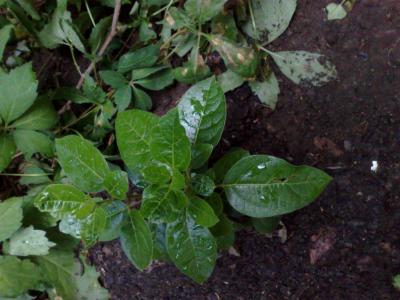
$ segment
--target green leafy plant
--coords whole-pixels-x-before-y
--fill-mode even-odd
[[[120,170],[111,170],[103,156],[91,143],[78,136],[68,136],[55,141],[58,160],[64,171],[68,184],[55,184],[47,186],[36,198],[35,205],[41,211],[61,219],[60,230],[83,239],[87,247],[91,246],[98,240],[107,240],[120,237],[122,247],[127,256],[138,269],[142,270],[149,266],[153,259],[164,259],[172,261],[181,271],[198,282],[204,282],[212,273],[217,256],[217,248],[228,248],[234,241],[234,224],[228,216],[230,208],[244,216],[255,218],[257,224],[266,223],[265,218],[277,217],[304,207],[316,198],[330,181],[330,177],[323,172],[307,166],[296,167],[279,158],[263,155],[251,155],[243,150],[236,150],[228,154],[210,168],[206,165],[213,149],[218,143],[225,125],[226,109],[224,93],[215,78],[211,77],[192,86],[181,99],[177,107],[161,117],[139,110],[129,110],[118,114],[116,121],[116,132],[118,148],[132,180],[144,189],[142,196],[132,203],[128,196],[127,205],[122,202],[128,190],[128,174]],[[96,194],[106,190],[108,196],[99,198]]]

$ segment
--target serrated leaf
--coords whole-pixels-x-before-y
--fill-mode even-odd
[[[190,88],[182,97],[178,105],[179,115],[181,124],[185,128],[186,134],[193,145],[198,144],[211,144],[215,146],[219,141],[224,128],[226,116],[226,108],[225,97],[222,90],[214,78],[213,77],[198,83]]]
[[[217,77],[218,82],[220,85],[224,93],[231,91],[237,88],[242,85],[245,81],[243,77],[236,73],[231,70],[227,70],[227,71],[221,74]]]
[[[208,160],[212,153],[214,146],[211,144],[203,144],[199,143],[192,146],[192,154],[191,167],[194,169],[202,167]]]
[[[3,134],[1,135],[0,136],[0,172],[7,168],[7,167],[10,163],[12,160],[12,158],[16,152],[16,146],[12,137],[8,135],[4,134]]]
[[[163,185],[151,185],[144,190],[142,200],[140,211],[143,217],[152,221],[153,222],[172,222],[178,217],[182,210],[185,206],[187,202],[186,198],[180,191],[176,191],[171,188],[171,186]]]
[[[24,153],[24,155],[27,159],[31,158],[33,154],[38,153],[42,154],[47,157],[51,157],[54,153],[53,148],[53,143],[49,137],[43,133],[37,131],[26,129],[17,129],[13,132],[13,136],[17,149]]]
[[[142,90],[138,88],[134,87],[133,89],[134,103],[135,107],[140,109],[148,111],[149,110],[152,108],[152,100],[150,96],[145,92]]]
[[[184,6],[185,10],[189,15],[191,17],[196,20],[200,25],[212,19],[222,11],[223,7],[227,0],[187,0]]]
[[[33,72],[31,63],[27,63],[15,68],[7,74],[0,74],[0,116],[5,124],[9,124],[23,114],[31,107],[37,96],[37,89],[38,83],[34,72]]]
[[[244,32],[253,38],[258,40],[265,44],[271,42],[280,36],[288,27],[296,9],[297,4],[297,0],[284,0],[286,1],[278,0],[251,0],[251,6],[254,17],[255,29],[254,27],[253,20],[249,18],[243,27]]]
[[[0,30],[0,62],[2,61],[3,57],[3,53],[6,45],[10,37],[12,29],[13,29],[13,25],[10,24],[10,25],[3,26]]]
[[[9,255],[22,256],[32,256],[47,255],[50,248],[55,246],[56,244],[48,240],[46,236],[46,232],[41,230],[35,230],[32,225],[28,227],[21,229],[15,233],[5,245],[5,250]]]
[[[20,129],[41,130],[50,129],[56,124],[58,120],[58,116],[51,103],[45,99],[43,99],[36,102],[23,116],[19,118],[10,125],[10,127]]]
[[[185,170],[189,167],[190,161],[190,143],[185,133],[185,130],[180,123],[179,118],[178,111],[174,109],[168,112],[167,114],[160,118],[158,125],[151,131],[150,150],[151,156],[156,160],[170,165],[172,169]]]
[[[221,183],[229,169],[237,162],[244,157],[248,156],[251,154],[249,152],[241,148],[235,148],[237,149],[232,149],[221,158],[213,165],[212,169],[214,170],[216,182]]]
[[[270,73],[269,77],[264,81],[263,82],[257,81],[249,81],[249,85],[252,90],[258,97],[262,103],[266,105],[272,109],[275,109],[277,101],[278,101],[278,96],[280,92],[279,83],[274,73]]]
[[[150,133],[157,124],[158,122],[157,118],[154,114],[138,110],[129,110],[118,114],[116,121],[116,137],[119,151],[124,162],[130,170],[139,170],[151,160],[150,153]]]
[[[109,194],[110,195],[114,198],[118,200],[124,200],[129,189],[128,176],[126,172],[120,170],[116,170],[108,173],[105,178],[104,185],[104,186]]]
[[[151,263],[153,254],[153,244],[152,235],[150,230],[147,224],[144,220],[139,211],[131,210],[128,215],[128,220],[127,224],[122,227],[120,240],[122,248],[124,252],[132,263],[140,270],[144,270]]]
[[[56,140],[56,149],[58,157],[58,161],[71,182],[81,190],[87,192],[96,192],[103,189],[104,178],[105,178],[109,171],[108,165],[100,151],[90,142],[78,136],[70,135]]]
[[[110,201],[112,202],[105,203],[102,207],[106,214],[106,223],[104,231],[100,234],[99,239],[101,241],[110,241],[115,239],[119,237],[121,228],[127,218],[128,207],[124,203],[120,201]]]
[[[236,163],[228,172],[225,177],[223,186],[229,202],[237,211],[245,215],[253,217],[271,217],[289,213],[299,209],[307,205],[316,199],[323,191],[332,178],[322,171],[308,166],[294,166],[281,159],[270,156],[262,155],[246,156]]]
[[[99,74],[102,80],[108,85],[116,89],[118,89],[123,87],[128,86],[129,81],[120,73],[112,70],[103,70],[105,71],[100,71]]]
[[[311,84],[315,86],[320,86],[336,78],[337,74],[336,68],[320,54],[312,53],[304,51],[283,51],[281,52],[270,52],[271,56],[282,72],[286,76],[296,84]]]
[[[330,3],[326,6],[327,18],[329,20],[339,20],[343,19],[347,16],[347,12],[345,9],[342,4]]]
[[[81,217],[85,217],[90,214],[90,210],[86,207],[93,207],[93,200],[82,192],[73,186],[69,185],[59,184],[48,185],[41,193],[39,193],[35,199],[35,205],[40,211],[44,212],[48,212],[54,216],[61,218],[70,214],[74,215],[78,215]]]
[[[187,210],[189,215],[195,220],[195,223],[208,228],[213,226],[218,223],[219,219],[218,218],[215,214],[213,208],[204,200],[198,197],[192,196],[194,197],[190,197],[189,205]]]
[[[168,224],[166,233],[167,241],[167,248],[169,256],[176,266],[185,274],[197,282],[202,283],[211,275],[216,261],[217,253],[217,246],[214,238],[207,228],[201,226],[195,223],[195,220],[188,214],[184,213],[176,222]]]
[[[128,72],[136,68],[144,68],[153,66],[157,61],[159,57],[160,47],[159,43],[154,45],[152,44],[145,47],[125,54],[119,59],[118,66],[118,71],[123,73]]]
[[[33,263],[28,260],[21,260],[15,257],[11,256],[0,256],[0,296],[5,297],[16,297],[24,293],[30,289],[35,288],[41,279],[40,271]]]
[[[76,281],[77,287],[78,292],[77,293],[78,300],[106,300],[110,299],[110,295],[109,295],[107,290],[101,286],[99,282],[100,274],[97,272],[95,267],[89,265],[83,262],[84,269],[84,273],[82,276],[78,277]]]
[[[15,232],[20,228],[23,215],[23,212],[21,207],[22,203],[22,198],[13,198],[0,202],[0,218],[1,222],[0,233],[0,242],[5,240],[12,236],[14,232]]]
[[[151,90],[156,91],[161,90],[168,86],[172,84],[174,80],[174,78],[173,74],[170,69],[166,69],[142,79],[135,81],[135,84],[139,85],[149,90]]]

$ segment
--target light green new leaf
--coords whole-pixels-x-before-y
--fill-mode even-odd
[[[12,236],[14,232],[16,232],[20,227],[23,216],[23,212],[21,207],[22,203],[22,198],[13,198],[0,202],[0,218],[1,222],[0,231],[0,242],[5,240]]]
[[[84,243],[86,248],[89,248],[95,244],[98,240],[100,235],[104,232],[107,221],[107,214],[105,210],[101,207],[97,207],[92,214],[91,214],[85,219],[81,221],[81,237]]]
[[[110,202],[106,202],[102,207],[106,214],[106,223],[104,231],[100,234],[99,239],[101,241],[110,241],[115,239],[119,237],[121,228],[127,218],[128,207],[124,203],[120,201],[112,201]]]
[[[71,182],[80,189],[86,192],[96,192],[102,190],[105,177],[109,172],[108,166],[101,152],[89,141],[75,135],[70,135],[56,140],[56,149],[58,157],[58,161]]]
[[[147,224],[144,220],[139,211],[131,210],[128,215],[128,222],[122,227],[120,240],[122,248],[124,252],[132,263],[140,270],[144,270],[151,263],[153,255],[153,245],[152,234]]]
[[[0,256],[0,296],[5,297],[16,297],[24,293],[30,289],[35,288],[41,279],[41,275],[39,269],[33,263],[28,260],[21,260],[15,257],[11,256]]]
[[[14,140],[16,145],[17,149],[21,151],[27,159],[31,158],[33,154],[38,153],[42,154],[47,157],[51,157],[54,153],[53,148],[53,143],[49,136],[48,136],[43,133],[37,131],[26,129],[16,129],[13,133]]]
[[[38,83],[36,79],[35,74],[32,69],[32,63],[28,63],[15,68],[7,74],[0,74],[0,116],[5,123],[5,124],[9,124],[23,114],[31,107],[37,96],[37,89]]]
[[[118,71],[124,73],[132,70],[136,68],[143,68],[152,67],[157,61],[159,57],[160,47],[159,43],[154,45],[152,44],[145,47],[125,54],[119,59],[118,66]]]
[[[195,223],[208,228],[213,226],[218,223],[219,219],[218,218],[215,214],[213,208],[204,200],[198,197],[194,196],[190,198],[188,209],[188,213],[195,221]]]
[[[150,133],[157,124],[158,120],[154,114],[138,110],[131,110],[118,113],[116,120],[116,137],[118,146],[122,159],[129,169],[134,170],[139,170],[151,160],[150,153]]]
[[[246,156],[236,163],[228,172],[225,177],[223,186],[229,203],[239,212],[248,216],[255,217],[271,217],[289,213],[299,209],[307,205],[316,199],[323,191],[332,178],[322,171],[308,166],[295,166],[281,159],[270,156],[262,155]]]
[[[297,4],[297,0],[251,0],[250,4],[254,15],[254,19],[253,21],[250,17],[243,27],[243,29],[249,36],[262,42],[263,44],[271,42],[280,36],[288,27],[296,9]],[[255,23],[255,29],[253,22]]]
[[[344,8],[342,4],[331,3],[326,6],[327,18],[329,20],[339,20],[343,19],[347,16],[347,12],[345,8]]]
[[[5,26],[0,29],[0,62],[2,61],[3,57],[3,53],[6,45],[10,37],[11,32],[13,28],[13,25],[10,24]]]
[[[3,134],[1,135],[0,136],[0,172],[7,168],[7,167],[10,163],[12,160],[12,158],[16,152],[16,146],[12,137],[8,135],[4,134]]]
[[[202,284],[211,274],[215,265],[217,254],[217,246],[214,238],[208,229],[197,224],[193,218],[188,214],[184,213],[176,222],[168,224],[166,233],[167,241],[167,248],[169,256],[176,266],[185,274],[197,282]]]
[[[258,97],[262,103],[266,105],[272,109],[275,109],[277,101],[278,101],[278,96],[280,92],[279,83],[274,73],[271,72],[267,80],[260,82],[256,80],[253,81],[249,81],[249,85],[252,90]]]
[[[218,84],[215,78],[213,77],[202,81],[191,87],[182,97],[178,105],[179,115],[181,124],[185,128],[186,134],[193,145],[198,144],[211,144],[215,146],[219,141],[224,128],[226,116],[226,106],[224,93]]]
[[[271,56],[282,72],[292,81],[297,84],[311,84],[315,86],[320,86],[336,78],[337,74],[336,68],[323,56],[319,54],[302,51],[283,51],[281,52],[270,52]]]
[[[35,199],[35,205],[40,211],[44,212],[48,212],[54,216],[61,218],[70,214],[78,216],[82,218],[87,217],[90,213],[94,205],[94,201],[88,196],[73,186],[69,185],[57,184],[47,186],[41,193],[39,193]]]
[[[225,3],[228,1],[226,0],[186,0],[184,7],[186,12],[194,19],[196,19],[199,24],[202,24],[210,20],[221,12]]]
[[[217,79],[224,93],[231,91],[237,88],[242,85],[245,81],[243,77],[236,73],[231,70],[227,70],[227,71],[218,76]]]
[[[106,175],[104,183],[104,186],[109,194],[110,195],[114,198],[119,200],[123,200],[126,198],[126,194],[128,191],[129,186],[128,179],[128,175],[126,172],[119,170],[114,170],[116,171],[111,171]]]
[[[43,99],[36,102],[23,116],[19,118],[11,124],[11,127],[19,129],[42,130],[50,129],[56,124],[58,120],[58,116],[51,103],[45,99]]]
[[[16,232],[4,246],[5,252],[10,255],[21,256],[32,256],[47,255],[50,248],[55,246],[56,244],[48,240],[46,236],[46,232],[41,230],[35,230],[32,225],[26,228],[23,228]]]

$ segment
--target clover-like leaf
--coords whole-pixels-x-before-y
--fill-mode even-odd
[[[0,218],[1,222],[0,233],[0,242],[5,240],[12,236],[13,233],[17,231],[20,227],[22,223],[21,223],[23,216],[23,212],[21,207],[22,205],[22,198],[13,198],[11,199],[5,200],[2,202],[0,202]]]
[[[10,135],[5,134],[1,134],[0,137],[0,172],[7,168],[7,167],[10,163],[16,151],[16,147],[15,143],[13,139]]]
[[[13,133],[13,137],[16,145],[19,150],[24,153],[24,154],[27,159],[31,158],[33,154],[37,153],[41,153],[45,156],[49,157],[53,156],[54,151],[53,150],[53,143],[50,138],[50,137],[45,134],[41,132],[36,131],[27,129],[16,129]]]
[[[120,59],[118,63],[118,71],[124,73],[130,71],[134,69],[152,67],[157,61],[159,57],[160,47],[159,43],[154,45],[152,44],[150,45],[127,53],[123,55]]]

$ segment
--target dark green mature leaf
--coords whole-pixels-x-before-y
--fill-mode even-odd
[[[49,129],[53,127],[58,121],[58,116],[51,103],[46,99],[41,99],[34,104],[23,116],[19,118],[10,125],[11,127],[19,129],[42,130]]]
[[[0,256],[0,296],[5,297],[16,297],[33,288],[37,286],[37,285],[41,279],[41,276],[38,268],[33,263],[28,260],[21,260],[15,257],[11,256]]]
[[[244,157],[251,155],[248,151],[241,148],[236,148],[234,149],[233,149],[227,153],[213,165],[212,169],[214,170],[216,182],[220,184],[223,180],[229,169],[237,162]]]
[[[193,145],[200,144],[211,144],[215,146],[219,141],[225,124],[226,114],[226,108],[225,97],[215,78],[211,77],[192,86],[184,95],[178,105],[181,125],[185,128],[186,134]]]
[[[2,61],[3,57],[3,53],[6,45],[10,37],[11,32],[13,28],[13,25],[9,24],[11,25],[7,25],[0,29],[0,62]]]
[[[317,198],[322,192],[332,178],[325,173],[315,168],[304,166],[294,166],[283,160],[271,156],[261,155],[244,157],[233,166],[228,172],[225,177],[223,186],[229,202],[236,210],[243,214],[254,217],[270,217],[289,213],[299,209],[305,206]]]
[[[219,219],[218,218],[215,214],[213,208],[204,200],[198,197],[194,196],[190,198],[189,205],[187,210],[189,215],[195,220],[195,223],[208,228],[213,226],[218,223]]]
[[[159,120],[158,125],[153,130],[151,134],[150,148],[151,156],[155,159],[163,163],[170,165],[172,169],[185,170],[189,167],[190,161],[190,143],[185,133],[185,130],[179,122],[178,110],[174,109],[171,110]]]
[[[136,68],[144,68],[153,66],[157,61],[159,57],[160,49],[160,44],[154,44],[156,45],[151,44],[151,45],[139,49],[125,54],[121,57],[118,63],[118,72],[127,72],[132,70]]]
[[[158,72],[167,68],[166,66],[160,65],[162,66],[146,67],[148,68],[135,69],[132,71],[131,80],[135,81],[141,79],[145,78]]]
[[[97,207],[92,214],[91,214],[85,219],[81,221],[81,237],[85,244],[85,247],[89,248],[95,244],[99,238],[100,235],[104,232],[107,221],[107,214],[105,210],[101,207]]]
[[[92,54],[96,54],[98,50],[104,42],[105,39],[108,33],[111,26],[112,20],[112,16],[108,16],[100,20],[92,30],[90,34],[89,40],[88,40],[91,51]]]
[[[311,84],[315,86],[320,86],[336,78],[337,74],[335,66],[333,65],[321,55],[304,51],[282,51],[280,52],[270,52],[271,56],[282,72],[292,81],[297,84]]]
[[[249,81],[249,85],[252,90],[258,97],[262,103],[268,106],[272,109],[275,109],[277,101],[278,101],[278,96],[280,92],[279,83],[274,73],[272,72],[271,72],[266,80],[261,82],[254,80],[256,81]]]
[[[129,106],[132,100],[132,88],[129,84],[124,86],[117,89],[114,95],[114,102],[116,106],[118,111],[121,112],[127,109]]]
[[[130,110],[128,111],[118,113],[116,121],[116,137],[119,151],[124,162],[130,170],[139,170],[151,160],[150,153],[150,133],[157,124],[158,120],[154,114],[138,110]]]
[[[175,7],[171,7],[168,11],[169,15],[168,15],[166,20],[171,27],[175,29],[179,29],[183,27],[194,28],[195,26],[195,19],[194,19],[189,16],[187,12],[182,9]]]
[[[152,23],[146,21],[142,21],[139,28],[139,39],[140,41],[145,43],[153,39],[157,38],[157,35],[153,28]]]
[[[174,77],[172,72],[170,69],[166,69],[152,75],[143,79],[138,80],[134,83],[138,85],[139,85],[149,90],[154,90],[156,91],[161,90],[168,86],[172,84],[174,80]]]
[[[202,167],[208,160],[208,159],[211,155],[214,147],[212,144],[203,144],[199,143],[192,146],[192,154],[191,167],[194,169]]]
[[[222,9],[227,0],[186,0],[184,7],[186,12],[200,24],[202,24],[210,20],[221,12]]]
[[[82,192],[73,186],[69,185],[59,184],[48,185],[41,193],[39,193],[35,200],[35,205],[40,211],[44,212],[48,212],[55,216],[59,217],[63,217],[70,214],[74,215],[78,215],[83,218],[90,214],[91,210],[90,208],[93,208],[94,204],[93,200]]]
[[[114,198],[119,200],[123,200],[126,198],[126,194],[128,191],[129,187],[128,178],[128,174],[125,172],[120,170],[116,170],[108,173],[105,178],[104,185],[108,193]]]
[[[153,253],[153,259],[163,261],[170,262],[170,260],[166,246],[166,224],[160,223],[162,224],[151,224],[151,229],[153,236],[153,242],[154,246]]]
[[[0,242],[1,242],[7,239],[20,228],[23,215],[23,212],[21,207],[22,203],[22,198],[13,198],[0,202],[0,218],[1,222],[0,233]]]
[[[103,70],[105,71],[100,71],[99,74],[102,80],[108,85],[116,89],[128,86],[129,82],[121,73],[111,70]]]
[[[229,40],[222,36],[215,35],[210,38],[211,43],[219,53],[223,59],[228,69],[229,69],[242,76],[246,78],[250,78],[255,76],[257,70],[260,63],[260,58],[257,52],[252,48],[242,45],[238,45],[233,41]]]
[[[27,63],[23,65],[15,68],[7,74],[0,74],[0,117],[7,125],[19,117],[29,109],[37,97],[37,88],[38,84],[35,77],[35,73],[33,72],[31,63]]]
[[[277,38],[287,29],[296,9],[297,0],[267,0],[269,1],[261,0],[251,0],[251,5],[254,17],[254,20],[250,19],[244,24],[243,29],[249,36],[260,41],[265,44],[271,42]],[[254,29],[253,20],[255,24],[255,28]]]
[[[53,148],[53,143],[49,137],[43,133],[37,131],[26,129],[16,129],[13,133],[13,137],[16,145],[19,150],[24,153],[25,157],[29,159],[32,155],[36,153],[40,153],[48,157],[52,157],[54,153]]]
[[[138,88],[134,87],[133,90],[134,97],[134,101],[135,107],[140,109],[143,110],[150,110],[152,107],[152,100],[150,96],[145,92],[142,90]]]
[[[129,259],[139,270],[143,270],[148,267],[152,260],[153,254],[153,245],[152,234],[147,224],[144,220],[139,211],[131,210],[128,215],[128,220],[127,224],[122,227],[120,240],[122,248]]]
[[[105,177],[109,172],[108,166],[101,152],[88,141],[79,136],[71,135],[56,140],[56,149],[58,157],[58,160],[64,171],[73,184],[86,192],[96,192],[102,190]]]
[[[195,174],[194,176],[192,175],[191,181],[193,192],[197,194],[205,197],[210,196],[213,192],[215,188],[215,186],[214,182],[209,176],[202,174]]]
[[[115,239],[119,237],[122,225],[123,225],[127,218],[128,207],[124,203],[120,201],[113,201],[104,203],[102,207],[106,213],[106,223],[104,231],[100,234],[99,239],[101,241],[110,241]]]
[[[0,135],[0,172],[2,172],[10,163],[14,154],[15,154],[16,150],[16,146],[12,137],[8,135],[4,134]]]
[[[140,212],[141,212],[142,216],[154,222],[172,222],[178,218],[182,210],[185,206],[187,204],[187,200],[185,196],[182,192],[173,190],[171,186],[163,185],[151,185],[144,190]]]
[[[223,214],[218,215],[218,216],[220,220],[215,226],[210,229],[211,232],[215,238],[219,249],[227,250],[228,249],[234,244],[235,238],[235,227],[233,222],[224,214]]]
[[[280,215],[275,217],[263,218],[252,218],[252,223],[257,232],[265,234],[271,234],[278,226],[281,219]]]
[[[176,222],[168,224],[166,233],[167,241],[167,248],[169,256],[176,266],[185,274],[197,282],[202,283],[211,275],[216,261],[217,253],[217,246],[215,240],[207,228],[198,225],[192,217],[188,214],[184,213]]]

